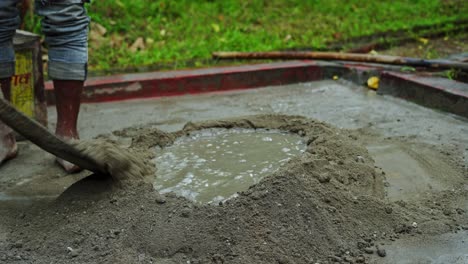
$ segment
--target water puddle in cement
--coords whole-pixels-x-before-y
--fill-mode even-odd
[[[186,137],[180,138],[172,145],[163,149],[157,148],[155,161],[157,169],[157,176],[154,187],[162,193],[173,192],[190,200],[204,203],[209,201],[214,203],[234,197],[237,192],[246,190],[252,185],[260,181],[263,177],[272,173],[291,158],[300,154],[305,151],[306,145],[302,138],[297,135],[275,131],[243,129],[209,129],[195,132]]]

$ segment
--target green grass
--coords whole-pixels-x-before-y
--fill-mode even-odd
[[[323,48],[327,42],[339,40],[391,30],[409,29],[418,25],[431,25],[446,23],[450,26],[451,21],[468,18],[468,5],[462,0],[385,0],[375,1],[350,0],[344,1],[330,0],[174,0],[95,0],[88,8],[93,21],[108,29],[102,40],[90,42],[90,70],[98,70],[130,67],[188,60],[203,60],[209,58],[212,51],[267,51],[299,47]],[[145,49],[133,53],[128,48],[139,36],[145,40]],[[36,20],[27,26],[34,31],[40,30]]]

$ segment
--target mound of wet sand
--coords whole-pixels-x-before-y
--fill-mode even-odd
[[[386,255],[379,241],[386,239],[394,240],[403,235],[419,235],[428,232],[445,232],[455,229],[462,220],[458,213],[444,214],[445,208],[429,208],[422,203],[388,202],[384,199],[383,175],[375,166],[366,149],[358,143],[355,136],[320,122],[297,116],[263,115],[235,119],[187,124],[183,130],[172,133],[166,133],[150,127],[126,129],[113,134],[133,138],[130,150],[145,155],[150,163],[152,147],[170,145],[176,138],[193,131],[205,128],[247,128],[277,129],[299,134],[307,139],[307,151],[235,198],[216,205],[200,205],[171,194],[162,197],[146,181],[135,181],[123,186],[116,186],[110,178],[90,177],[73,185],[54,202],[46,204],[36,204],[19,212],[14,207],[1,211],[12,216],[3,226],[8,237],[0,241],[0,262],[29,263],[346,263],[367,263],[369,254]]]

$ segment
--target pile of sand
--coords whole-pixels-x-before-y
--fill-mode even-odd
[[[121,188],[115,187],[111,180],[91,177],[72,186],[54,202],[25,208],[5,208],[0,212],[15,216],[1,226],[9,236],[0,240],[0,263],[137,263],[366,263],[370,254],[385,255],[385,247],[377,243],[385,239],[396,239],[407,234],[418,235],[430,232],[446,232],[455,228],[464,220],[455,209],[446,214],[447,207],[428,208],[424,203],[386,202],[384,198],[383,173],[374,164],[366,149],[358,143],[356,136],[323,123],[297,116],[262,115],[235,119],[189,124],[182,130],[174,133],[164,133],[148,126],[115,132],[114,135],[133,138],[130,150],[145,155],[150,160],[152,146],[168,146],[178,137],[198,129],[219,127],[226,128],[251,128],[278,129],[301,135],[307,139],[307,151],[235,198],[219,205],[199,205],[171,194],[163,197],[144,181]]]

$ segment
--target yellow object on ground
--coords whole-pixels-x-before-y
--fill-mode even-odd
[[[373,76],[368,79],[367,84],[369,88],[377,90],[379,86],[379,77]]]

